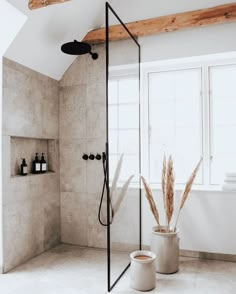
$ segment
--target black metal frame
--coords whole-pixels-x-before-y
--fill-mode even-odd
[[[120,18],[116,13],[108,2],[106,2],[105,7],[106,11],[105,15],[106,33],[106,156],[106,175],[107,179],[106,183],[107,193],[107,282],[108,292],[110,292],[114,287],[129,267],[130,263],[127,266],[113,284],[111,284],[111,278],[110,274],[111,266],[111,261],[110,228],[110,198],[109,177],[109,132],[108,130],[109,126],[108,117],[109,119],[108,108],[108,92],[109,70],[109,11],[113,12],[112,13],[122,25],[129,35],[138,46],[139,62],[139,118],[141,116],[140,101],[140,45],[132,34]],[[142,222],[141,215],[141,184],[139,179],[139,248],[141,251],[142,245],[141,226]],[[141,173],[141,134],[140,136],[141,128],[141,123],[139,119],[139,169],[139,173]]]

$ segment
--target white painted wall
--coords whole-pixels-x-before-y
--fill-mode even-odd
[[[200,251],[205,252],[229,254],[236,254],[236,228],[235,230],[236,218],[235,210],[236,204],[236,192],[227,193],[229,192],[192,191],[187,200],[180,216],[178,227],[180,231],[180,248],[186,250]],[[143,208],[142,212],[143,226],[143,245],[150,245],[151,232],[151,228],[155,225],[155,221],[150,211],[149,206],[145,197],[143,197]],[[163,212],[162,195],[160,189],[159,191],[155,190],[154,195],[156,201],[161,212],[161,222],[164,223],[165,219]],[[180,192],[176,192],[176,207],[178,207],[180,196]]]
[[[216,253],[231,254],[236,254],[236,228],[235,230],[236,218],[235,210],[236,204],[236,193],[232,192],[194,191],[186,203],[179,224],[181,241],[180,243],[181,249]],[[174,32],[151,36],[138,39],[141,44],[142,63],[160,60],[167,60],[226,52],[236,52],[236,38],[234,38],[236,30],[236,23],[219,25],[208,27]],[[120,65],[126,63],[132,63],[132,54],[130,55],[128,50],[125,51],[128,41],[116,42],[110,47],[113,65]],[[143,197],[143,245],[150,245],[151,228],[155,223],[145,197]],[[154,194],[157,200],[158,206],[162,207],[162,200],[161,191],[155,190]],[[180,191],[177,194],[177,201],[180,197]],[[163,221],[166,218],[162,217]]]
[[[236,204],[236,192],[193,191],[191,194],[182,213],[179,224],[181,241],[180,243],[181,249],[217,253],[236,254],[236,228],[235,230],[236,218],[235,210]],[[227,52],[236,52],[236,40],[235,36],[236,28],[236,22],[233,23],[216,25],[173,32],[139,38],[139,42],[141,45],[141,58],[142,62],[147,62],[161,60],[168,60],[187,57]],[[122,6],[121,2],[113,0],[113,5],[124,21],[131,20],[141,19],[178,12],[186,11],[228,3],[233,1],[208,0],[206,1],[193,1],[183,0],[174,2],[170,0],[164,1],[148,0],[150,1],[134,0],[130,0],[125,4],[129,7]],[[150,245],[151,229],[155,223],[145,197],[143,197],[143,245]],[[157,200],[158,206],[162,207],[162,200],[161,191],[154,190],[154,195]],[[180,192],[176,192],[177,203],[180,196]],[[138,7],[130,13],[132,5]],[[162,216],[162,220],[166,219]]]
[[[75,0],[31,11],[28,8],[28,0],[7,0],[13,5],[28,16],[28,20],[6,53],[6,57],[37,71],[56,79],[60,79],[65,71],[73,61],[74,57],[63,54],[60,50],[61,45],[65,42],[75,39],[81,40],[88,31],[105,25],[104,13],[105,9],[105,0],[83,0],[77,1]],[[180,0],[176,1],[170,0],[128,0],[124,1],[118,0],[110,0],[109,2],[120,16],[124,22],[128,22],[186,11],[199,9],[234,2],[229,0]],[[150,57],[155,53],[159,54],[166,51],[166,48],[181,48],[176,51],[186,52],[191,47],[190,54],[196,44],[200,47],[203,43],[201,40],[201,31],[193,37],[190,29],[189,36],[189,42],[185,42],[185,46],[181,47],[182,38],[182,33],[172,34],[163,34],[158,37],[163,44],[160,48],[153,46]],[[232,43],[234,40],[229,40],[228,36],[224,36],[217,45],[217,48],[227,46],[228,42]],[[219,32],[216,36],[210,32],[222,30],[218,25],[213,31],[209,30],[207,41],[209,45],[213,37],[222,36]],[[146,51],[146,40],[142,50]],[[153,44],[152,37],[148,42]],[[231,29],[235,29],[234,25]]]
[[[141,58],[142,62],[180,58],[226,52],[236,51],[236,40],[235,36],[236,28],[236,22],[233,23],[223,24],[204,27],[184,30],[139,38],[139,41],[141,45]]]
[[[235,227],[236,219],[235,209],[236,205],[236,192],[224,192],[194,191],[186,204],[179,224],[181,241],[180,243],[181,249],[209,252],[215,253],[236,254],[236,231]],[[192,29],[163,34],[141,38],[139,40],[141,44],[142,52],[142,62],[171,59],[227,52],[236,52],[236,38],[235,40],[236,22],[230,24],[218,25],[202,28]],[[150,230],[154,223],[145,199],[144,198],[143,219],[143,240],[144,244],[149,244],[150,240]],[[156,190],[155,194],[159,202],[162,206],[161,192]],[[181,197],[178,192],[177,198]]]
[[[0,117],[1,115],[0,124],[0,167],[1,165],[0,174],[0,190],[2,191],[3,187],[2,186],[2,172],[4,171],[4,167],[2,165],[2,58],[5,52],[23,25],[26,20],[25,16],[6,1],[2,0],[0,2]],[[1,192],[0,201],[0,274],[2,271],[2,267],[3,263],[2,256],[2,194]]]

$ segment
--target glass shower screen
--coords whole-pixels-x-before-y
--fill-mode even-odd
[[[108,225],[107,229],[108,249],[108,291],[111,291],[117,282],[125,272],[129,266],[130,261],[129,257],[130,253],[141,248],[141,204],[140,181],[139,177],[140,171],[140,61],[140,47],[134,36],[129,31],[115,12],[110,5],[106,2],[106,81],[107,141],[107,148],[106,152],[107,156],[107,221]],[[123,40],[115,41],[116,32],[113,25],[118,25],[119,35],[124,36]]]

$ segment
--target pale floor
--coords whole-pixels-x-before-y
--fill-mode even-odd
[[[106,294],[106,251],[77,247],[78,246],[60,245],[55,248],[35,258],[5,275],[0,275],[0,294],[86,294]],[[236,263],[217,261],[202,260],[189,258],[181,258],[180,269],[178,273],[171,275],[163,275],[157,274],[157,288],[149,293],[190,294],[195,294],[199,293],[208,294],[236,294]],[[120,293],[142,293],[129,288],[129,272],[128,271],[111,293],[117,294]]]

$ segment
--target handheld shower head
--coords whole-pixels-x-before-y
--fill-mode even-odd
[[[98,57],[98,54],[96,53],[92,53],[91,50],[91,45],[87,43],[83,42],[79,42],[75,40],[73,41],[75,42],[70,42],[66,43],[61,46],[61,51],[66,54],[73,55],[81,55],[89,53],[95,61]]]

